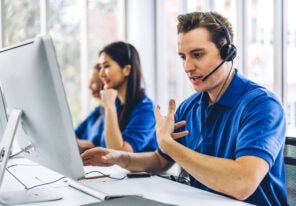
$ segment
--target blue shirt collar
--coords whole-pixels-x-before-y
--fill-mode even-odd
[[[248,81],[242,75],[241,76],[236,68],[235,70],[235,74],[231,82],[228,87],[224,93],[215,104],[217,104],[228,107],[232,107],[241,97],[244,91],[246,86],[245,82]],[[208,104],[209,97],[207,92],[203,92],[201,97],[199,101],[199,104],[201,104],[205,106],[209,105]]]

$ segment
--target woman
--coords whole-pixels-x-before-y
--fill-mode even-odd
[[[105,112],[104,143],[100,146],[131,152],[137,152],[154,151],[157,147],[155,132],[155,128],[154,107],[152,102],[146,95],[141,85],[142,81],[141,66],[139,55],[135,47],[130,44],[123,42],[114,42],[104,47],[99,53],[100,76],[104,84],[104,90],[101,91],[101,102]]]
[[[80,153],[87,149],[92,148],[96,146],[100,146],[101,137],[104,127],[104,110],[102,106],[100,106],[101,98],[101,93],[100,93],[103,87],[103,83],[99,76],[100,66],[99,64],[95,64],[91,72],[89,85],[89,89],[93,98],[96,99],[98,106],[94,108],[94,109],[87,117],[83,122],[81,122],[75,130],[76,135],[78,139],[78,144],[80,149]]]

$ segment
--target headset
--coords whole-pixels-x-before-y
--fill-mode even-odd
[[[227,43],[221,47],[220,51],[220,55],[223,61],[214,69],[208,74],[204,77],[203,76],[202,81],[204,81],[208,78],[218,69],[222,66],[222,64],[226,62],[227,61],[234,61],[232,60],[236,57],[237,51],[236,47],[231,43],[229,31],[228,30],[224,23],[214,15],[215,14],[210,13],[211,15],[214,19],[221,27],[223,30],[224,31]]]
[[[228,30],[224,23],[214,15],[212,14],[211,14],[212,16],[215,20],[221,27],[223,30],[224,31],[227,42],[226,44],[221,47],[220,51],[220,55],[223,60],[227,61],[231,61],[236,57],[237,51],[236,47],[231,43],[229,31]]]

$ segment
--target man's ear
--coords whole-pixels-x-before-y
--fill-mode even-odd
[[[123,70],[123,74],[126,76],[129,76],[131,71],[131,66],[129,63],[128,65],[124,66]]]

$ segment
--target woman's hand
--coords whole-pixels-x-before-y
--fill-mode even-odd
[[[102,106],[106,109],[110,108],[114,108],[115,106],[115,101],[117,97],[118,93],[117,90],[115,90],[111,88],[109,89],[101,90],[101,102]]]

